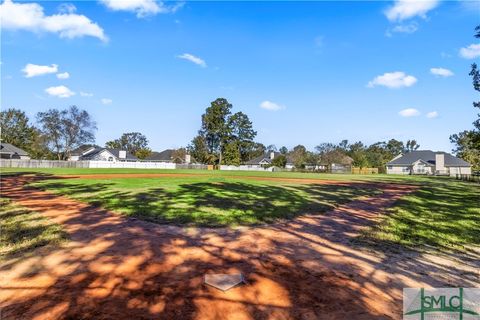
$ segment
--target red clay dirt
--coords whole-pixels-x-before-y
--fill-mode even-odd
[[[400,185],[382,185],[383,194],[354,201],[324,214],[300,217],[288,222],[259,227],[227,229],[187,228],[154,224],[124,217],[74,200],[24,186],[33,178],[21,177],[2,178],[2,195],[61,224],[71,240],[61,248],[43,247],[30,256],[8,260],[0,266],[0,319],[390,319],[401,318],[401,288],[408,287],[457,285],[478,286],[477,272],[451,260],[409,252],[386,255],[353,245],[351,241],[362,228],[371,224],[389,206],[402,196],[413,191],[416,187]],[[243,272],[248,284],[236,287],[224,293],[202,283],[204,273]]]

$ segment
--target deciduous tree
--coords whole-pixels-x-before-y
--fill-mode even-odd
[[[296,145],[289,154],[296,168],[304,168],[306,160],[307,155],[307,151],[305,147],[302,145]]]
[[[420,146],[416,141],[417,140],[408,140],[406,144],[406,151],[409,152],[417,150]]]
[[[108,148],[125,150],[129,152],[133,155],[141,159],[145,158],[151,154],[151,150],[148,147],[148,140],[146,136],[141,133],[137,132],[132,132],[128,133],[125,133],[118,139],[106,142],[105,146]]]
[[[219,98],[213,101],[202,116],[202,124],[198,134],[201,139],[196,137],[190,146],[192,152],[198,156],[209,161],[218,161],[219,164],[237,164],[243,162],[248,161],[257,146],[253,141],[257,133],[253,129],[253,125],[246,114],[242,112],[238,112],[234,114],[231,113],[232,106],[225,98]],[[198,154],[206,151],[200,149],[205,146],[208,156]],[[223,156],[228,151],[228,157]],[[200,141],[204,145],[200,146]]]
[[[480,160],[478,156],[480,153],[480,113],[479,113],[473,123],[473,129],[464,131],[450,136],[450,140],[455,146],[454,151],[456,155],[471,163],[475,170],[480,170]],[[480,92],[480,71],[476,63],[473,63],[469,74],[472,78],[472,84],[475,91]],[[480,38],[480,24],[475,29],[474,37]],[[474,101],[473,106],[480,109],[480,101]]]
[[[36,131],[35,127],[29,123],[29,119],[25,113],[25,112],[18,109],[11,108],[0,112],[0,123],[1,133],[0,140],[5,143],[9,143],[15,146],[23,149],[28,151],[31,147],[32,144],[35,139]]]
[[[276,157],[272,160],[272,165],[277,167],[284,168],[285,168],[287,161],[287,159],[285,155],[282,154]]]
[[[222,162],[222,150],[225,143],[228,139],[231,133],[231,129],[227,122],[231,112],[232,105],[224,98],[219,98],[213,101],[202,116],[202,125],[199,134],[204,137],[209,154],[217,154],[220,165]]]
[[[262,143],[255,142],[254,144],[253,142],[252,149],[249,151],[248,160],[250,160],[260,156],[264,155],[267,149],[266,148]]]
[[[64,110],[52,109],[37,114],[37,119],[41,132],[44,136],[49,147],[56,155],[59,160],[68,159],[72,150],[84,144],[95,141],[94,133],[97,128],[95,122],[87,111],[79,109],[76,105]]]
[[[228,117],[228,123],[230,135],[227,139],[227,143],[234,145],[228,148],[231,150],[233,147],[238,148],[238,152],[240,156],[240,162],[244,162],[249,160],[249,153],[253,147],[255,137],[257,132],[253,130],[253,124],[249,119],[247,115],[242,112],[238,112]]]
[[[318,153],[319,157],[319,163],[327,166],[327,170],[331,169],[333,163],[338,163],[342,162],[342,161],[345,156],[345,152],[341,150],[338,146],[332,143],[322,143],[315,147],[315,148]]]
[[[391,139],[387,142],[386,147],[386,149],[389,151],[392,156],[393,157],[394,157],[405,152],[405,147],[403,142],[395,139]]]

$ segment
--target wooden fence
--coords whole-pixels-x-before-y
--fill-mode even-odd
[[[378,168],[366,168],[352,167],[351,172],[353,174],[378,174],[379,171]]]

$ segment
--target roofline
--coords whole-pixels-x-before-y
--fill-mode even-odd
[[[445,164],[444,167],[471,167],[471,165],[457,165]],[[392,166],[406,166],[413,165],[413,163],[407,164],[392,164],[388,163],[385,165]],[[435,165],[424,162],[427,163],[429,165],[434,166],[436,166]]]
[[[472,166],[471,164],[465,165],[461,164],[463,165],[453,165],[450,164],[446,165],[443,166],[447,167],[472,167]]]

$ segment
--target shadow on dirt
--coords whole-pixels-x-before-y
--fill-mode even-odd
[[[29,206],[53,219],[61,220],[73,243],[67,247],[46,252],[29,259],[13,260],[0,266],[1,274],[9,274],[13,281],[2,283],[2,315],[4,319],[17,319],[19,314],[27,320],[35,317],[73,319],[225,319],[229,318],[262,319],[373,319],[399,318],[401,310],[401,289],[409,284],[406,279],[434,286],[445,283],[418,271],[449,274],[452,285],[466,283],[465,275],[452,274],[446,267],[423,261],[418,253],[413,252],[407,257],[370,254],[348,246],[349,240],[356,235],[358,226],[372,224],[372,217],[382,212],[382,207],[391,203],[390,195],[407,191],[393,187],[374,199],[357,201],[352,210],[296,219],[291,222],[247,229],[229,229],[187,228],[157,225],[133,219],[124,219],[95,206],[65,200],[50,194],[21,187],[29,178],[20,178],[3,180],[2,188],[5,196],[18,201],[28,198]],[[135,200],[128,200],[131,195],[120,193],[104,195],[110,204],[116,198],[124,204],[148,216],[150,210],[155,209],[155,216],[183,201],[194,207],[202,207],[212,203],[219,206],[241,210],[244,206],[253,205],[251,198],[240,197],[233,202],[217,194],[223,187],[207,188],[201,184],[188,187],[184,185],[174,196],[160,188],[136,195]],[[202,284],[203,274],[210,272],[234,272],[243,272],[247,277],[248,284],[223,293]],[[276,213],[267,207],[279,199],[269,200],[267,187],[257,187],[254,193],[266,203],[265,210],[274,218]],[[295,192],[277,190],[277,197],[300,208],[302,202]],[[323,191],[336,192],[326,186],[309,186],[309,192],[321,202]],[[73,193],[91,192],[105,188],[99,183],[88,190],[72,189]],[[245,186],[236,183],[228,186],[237,193],[245,191]],[[159,197],[167,204],[162,209],[150,203]],[[37,270],[13,276],[13,270],[31,270]],[[47,275],[50,281],[39,281],[37,275]],[[346,191],[342,197],[347,198],[350,194]]]

